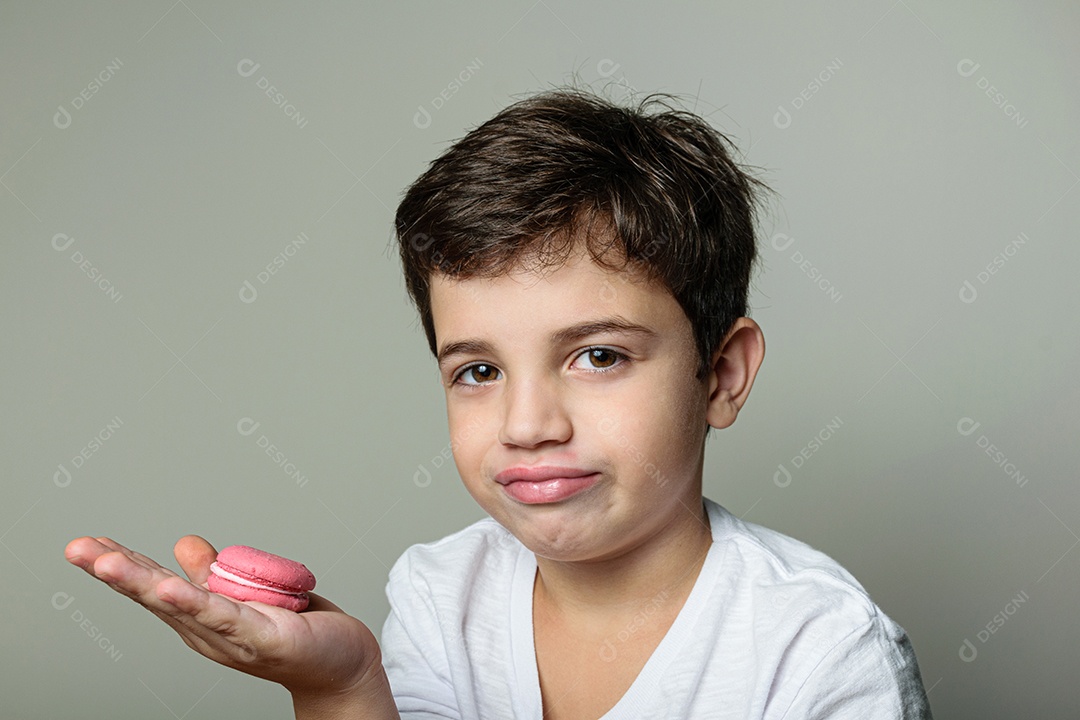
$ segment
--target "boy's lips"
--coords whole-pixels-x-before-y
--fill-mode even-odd
[[[579,468],[556,466],[538,466],[530,467],[518,466],[503,471],[496,475],[496,481],[502,485],[507,495],[522,503],[529,504],[555,503],[569,498],[595,485],[600,477],[600,473]]]
[[[524,481],[529,482],[538,482],[561,478],[577,478],[595,474],[595,471],[578,468],[555,466],[517,466],[502,471],[495,476],[495,481],[504,486],[514,482]]]

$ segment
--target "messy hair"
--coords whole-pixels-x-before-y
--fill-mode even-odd
[[[433,355],[438,354],[430,300],[430,280],[434,272],[456,279],[501,276],[526,265],[541,270],[563,264],[580,239],[599,266],[620,271],[632,266],[669,289],[691,322],[699,358],[696,379],[707,377],[711,357],[738,318],[746,315],[751,269],[758,258],[754,230],[759,196],[770,188],[737,165],[730,154],[735,145],[696,114],[668,106],[666,93],[654,93],[627,108],[583,89],[565,87],[538,93],[514,103],[455,142],[407,189],[396,211],[395,231],[408,293],[417,309]],[[618,263],[607,253],[614,248]]]

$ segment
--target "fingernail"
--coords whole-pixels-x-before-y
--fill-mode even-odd
[[[80,556],[74,556],[69,558],[70,562],[85,570],[89,566],[89,562]]]

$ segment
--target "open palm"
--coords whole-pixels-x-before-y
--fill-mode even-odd
[[[178,540],[173,553],[187,576],[187,580],[149,558],[105,537],[81,537],[70,542],[65,549],[66,559],[152,612],[176,631],[187,645],[210,659],[249,674],[282,684],[293,693],[341,692],[363,682],[368,673],[381,667],[381,653],[376,639],[368,627],[321,596],[310,593],[310,607],[301,614],[259,602],[240,602],[209,591],[205,583],[217,552],[201,537],[190,535]]]

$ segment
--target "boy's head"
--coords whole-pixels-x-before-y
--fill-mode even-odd
[[[675,502],[696,474],[699,495],[703,443],[710,426],[727,427],[744,401],[764,351],[758,327],[745,316],[750,275],[757,255],[754,226],[757,191],[766,187],[740,169],[727,154],[725,138],[694,115],[676,109],[650,115],[651,99],[630,110],[574,88],[541,93],[508,107],[455,143],[407,190],[394,219],[407,288],[416,305],[447,394],[455,461],[471,493],[489,513],[511,529],[524,518],[524,506],[508,504],[494,477],[511,466],[557,465],[621,476],[636,490],[621,502],[608,495],[604,505],[624,505],[623,537],[643,530],[641,511]],[[544,530],[533,527],[531,549],[569,556],[585,549],[554,525]],[[645,326],[650,332],[621,332],[611,327],[590,327],[590,334],[568,332],[573,326],[614,320]]]
[[[410,186],[398,208],[394,223],[408,291],[417,307],[432,354],[438,353],[430,302],[430,285],[433,272],[456,278],[496,277],[527,261],[540,268],[560,265],[577,239],[587,237],[596,258],[606,245],[614,245],[627,260],[670,291],[691,323],[698,355],[696,377],[701,381],[710,368],[710,358],[736,319],[746,315],[750,276],[757,257],[754,226],[760,193],[769,189],[738,166],[729,155],[727,138],[695,115],[663,106],[664,93],[648,96],[635,108],[625,108],[574,87],[540,93],[509,106],[455,143]],[[666,111],[650,113],[655,104]]]

